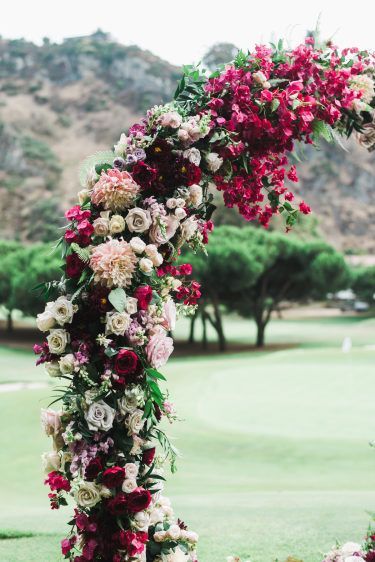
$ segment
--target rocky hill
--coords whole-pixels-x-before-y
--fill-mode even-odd
[[[22,240],[49,240],[56,237],[56,228],[61,222],[62,210],[73,198],[78,188],[78,170],[80,162],[88,155],[113,145],[121,133],[151,105],[169,100],[181,70],[135,46],[124,46],[114,42],[108,34],[99,31],[90,36],[66,39],[62,44],[52,44],[46,39],[41,47],[23,40],[0,40],[0,237],[15,238]],[[330,146],[317,153],[309,154],[309,161],[299,165],[302,194],[317,211],[318,228],[339,248],[356,251],[375,251],[375,225],[374,214],[375,192],[374,157],[350,143],[348,152]]]

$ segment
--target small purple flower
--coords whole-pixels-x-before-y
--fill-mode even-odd
[[[146,155],[145,151],[141,148],[138,148],[134,150],[134,153],[133,153],[137,160],[137,161],[141,160],[145,160],[146,159]]]
[[[113,162],[113,166],[119,170],[122,171],[126,170],[125,169],[126,163],[124,159],[121,157],[116,157]]]
[[[135,155],[130,153],[126,157],[126,164],[128,165],[132,165],[136,163],[137,161],[137,159]]]

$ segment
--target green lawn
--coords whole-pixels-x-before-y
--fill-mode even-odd
[[[354,319],[349,321],[340,318],[298,322],[276,321],[270,326],[269,337],[273,342],[294,341],[304,344],[295,349],[270,353],[255,353],[172,360],[165,369],[171,393],[183,422],[168,428],[183,454],[177,475],[169,477],[168,490],[178,515],[201,534],[200,562],[224,562],[227,555],[236,553],[255,562],[283,561],[289,554],[302,558],[306,562],[320,562],[322,552],[337,540],[360,540],[368,522],[368,512],[375,509],[375,451],[367,445],[375,436],[375,419],[373,413],[373,398],[375,390],[374,351],[369,346],[373,343],[375,321]],[[0,394],[1,423],[0,428],[0,495],[1,499],[0,536],[8,537],[0,542],[0,561],[5,562],[51,562],[60,560],[58,541],[64,533],[64,522],[68,520],[69,508],[58,512],[49,511],[39,463],[40,453],[50,447],[39,428],[39,409],[49,402],[50,388]],[[0,351],[1,382],[46,380],[42,369],[33,369],[33,355],[4,349]],[[232,320],[228,330],[236,341],[245,340],[244,323]],[[353,338],[353,350],[347,354],[340,352],[341,341],[347,334]],[[33,537],[21,536],[33,532]]]

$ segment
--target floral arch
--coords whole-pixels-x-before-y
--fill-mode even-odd
[[[44,285],[47,306],[37,319],[38,328],[48,334],[43,344],[34,348],[50,377],[60,377],[66,384],[57,399],[61,401],[61,411],[42,410],[42,423],[53,441],[53,451],[43,455],[51,509],[67,504],[67,496],[72,495],[76,504],[69,534],[61,543],[63,556],[70,561],[197,562],[197,535],[175,517],[169,500],[162,495],[164,463],[169,460],[174,471],[175,451],[159,424],[162,416],[173,420],[174,413],[159,383],[165,380],[160,371],[173,349],[173,340],[167,333],[175,328],[176,315],[193,313],[201,293],[199,284],[191,279],[192,266],[177,259],[184,243],[196,251],[204,251],[213,227],[213,189],[221,191],[227,207],[236,207],[245,220],[256,220],[266,227],[273,215],[283,213],[287,231],[293,226],[299,213],[308,214],[311,208],[303,201],[297,205],[286,181],[297,182],[296,168],[288,162],[297,142],[315,144],[322,136],[327,142],[355,131],[360,142],[370,150],[375,144],[375,127],[373,121],[374,67],[372,54],[354,49],[338,50],[334,45],[316,46],[311,38],[293,50],[285,50],[282,44],[256,47],[253,53],[239,52],[234,62],[209,76],[197,68],[187,67],[172,102],[149,110],[145,118],[122,135],[113,152],[99,153],[85,162],[81,174],[82,189],[78,195],[78,203],[65,213],[69,224],[58,244],[64,266],[61,280]],[[364,559],[367,554],[356,544],[347,555],[351,562]],[[336,551],[326,561],[347,560],[340,551]]]

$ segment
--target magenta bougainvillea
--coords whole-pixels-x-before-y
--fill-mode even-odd
[[[298,214],[311,212],[307,202],[296,203],[289,184],[298,180],[295,166],[289,160],[298,143],[316,144],[321,137],[328,141],[355,131],[364,146],[373,148],[373,57],[355,49],[339,52],[333,45],[317,49],[311,40],[291,51],[283,50],[282,44],[270,48],[260,45],[251,53],[239,53],[234,62],[210,76],[196,68],[188,67],[171,103],[150,109],[144,119],[122,135],[113,152],[101,153],[86,161],[81,174],[83,188],[78,195],[78,203],[66,212],[68,224],[58,246],[62,253],[63,273],[61,280],[44,285],[47,306],[37,319],[38,328],[47,334],[43,344],[34,348],[49,375],[66,383],[58,397],[59,412],[49,408],[41,412],[44,428],[53,441],[53,451],[43,455],[51,508],[58,509],[72,495],[75,503],[69,534],[61,543],[64,558],[77,562],[93,561],[111,562],[196,562],[197,535],[175,516],[169,500],[163,495],[164,465],[168,459],[174,471],[176,452],[159,423],[163,417],[173,421],[176,414],[161,381],[165,380],[160,371],[173,351],[173,340],[168,333],[174,329],[177,315],[193,313],[201,293],[199,284],[191,279],[192,268],[179,257],[184,244],[196,251],[204,250],[212,230],[213,191],[220,190],[228,207],[236,206],[246,220],[257,220],[266,227],[274,214],[284,214],[287,229],[292,227]]]

